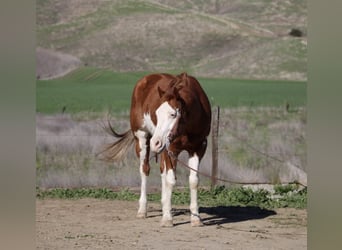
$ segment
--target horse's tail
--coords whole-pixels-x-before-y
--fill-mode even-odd
[[[117,133],[113,128],[110,123],[108,120],[108,127],[106,127],[106,131],[114,137],[119,139],[113,143],[111,143],[104,145],[103,149],[96,155],[101,155],[101,159],[109,162],[118,161],[122,160],[122,159],[128,150],[133,144],[134,140],[134,136],[131,130],[129,130],[122,134]]]

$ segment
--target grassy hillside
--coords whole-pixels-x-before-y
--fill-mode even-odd
[[[306,0],[256,0],[252,1],[244,0],[175,1],[167,0],[122,0],[104,1],[90,0],[86,1],[76,0],[38,0],[36,4],[37,12],[37,46],[73,55],[81,59],[83,63],[91,67],[106,68],[119,72],[146,71],[187,71],[197,76],[214,77],[306,80],[307,37],[306,39],[307,20]],[[287,35],[292,28],[300,29],[303,33],[303,37],[295,37]]]
[[[69,113],[85,112],[128,111],[130,104],[131,94],[134,86],[139,78],[146,74],[145,72],[137,73],[117,73],[107,70],[101,70],[90,68],[84,68],[73,72],[62,78],[45,81],[41,80],[37,81],[37,99],[36,106],[37,112],[44,113],[60,113],[65,107],[65,111]],[[284,106],[286,102],[292,107],[304,106],[306,103],[306,84],[302,82],[272,81],[258,80],[239,80],[219,78],[201,78],[200,76],[199,80],[213,105],[219,105],[222,107],[229,107],[246,106],[250,107],[267,106]]]

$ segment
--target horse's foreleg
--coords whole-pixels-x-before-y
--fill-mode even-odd
[[[147,200],[146,191],[147,177],[143,171],[143,167],[140,163],[140,167],[141,185],[141,189],[139,201],[139,207],[137,215],[138,218],[146,218],[147,214]]]
[[[138,218],[146,218],[147,214],[147,198],[146,191],[147,181],[147,177],[149,173],[150,168],[149,163],[149,148],[148,144],[149,144],[148,140],[146,137],[146,133],[141,131],[138,131],[135,133],[136,137],[137,135],[139,148],[137,148],[137,152],[139,156],[140,161],[139,172],[140,170],[141,182],[141,191],[139,201],[139,207],[137,215]]]
[[[164,227],[172,227],[173,225],[173,221],[171,211],[171,199],[173,188],[176,182],[175,173],[173,168],[167,167],[168,166],[166,165],[171,163],[164,158],[166,157],[162,157],[161,164],[163,164],[162,173],[161,172],[162,191],[162,195],[161,199],[163,216],[162,215],[161,226]]]
[[[198,210],[197,196],[198,180],[198,173],[195,171],[198,171],[199,165],[199,158],[196,153],[192,156],[190,156],[188,163],[190,167],[195,170],[190,170],[189,180],[190,194],[191,198],[190,207],[191,216],[190,218],[192,227],[193,226],[202,226],[203,224],[200,218]]]

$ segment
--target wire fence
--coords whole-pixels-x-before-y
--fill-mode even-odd
[[[213,109],[211,137],[212,139],[212,166],[210,178],[211,178],[211,185],[213,186],[217,185],[217,181],[234,183],[235,184],[273,184],[275,180],[266,182],[251,180],[247,181],[235,180],[224,178],[218,177],[218,170],[220,166],[218,165],[219,154],[224,153],[229,155],[229,150],[219,150],[220,146],[219,140],[220,136],[219,130],[224,128],[228,134],[241,144],[246,149],[256,154],[260,157],[266,158],[268,163],[267,167],[274,168],[274,162],[280,163],[282,168],[287,168],[288,171],[296,172],[292,180],[288,181],[284,180],[277,180],[277,182],[282,184],[295,183],[299,184],[303,186],[307,186],[307,176],[301,165],[292,162],[288,159],[281,159],[281,157],[275,156],[261,150],[256,147],[251,145],[245,138],[241,138],[235,131],[229,128],[220,126],[220,107],[216,105]]]

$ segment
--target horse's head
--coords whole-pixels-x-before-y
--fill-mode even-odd
[[[156,110],[157,124],[153,135],[150,141],[150,147],[153,152],[159,153],[166,147],[168,148],[169,144],[177,137],[179,130],[179,124],[183,111],[184,102],[180,96],[179,91],[181,87],[173,87],[167,91],[163,91],[158,87],[161,104]]]

